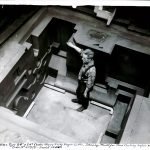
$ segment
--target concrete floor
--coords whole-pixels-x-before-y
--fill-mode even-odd
[[[80,107],[80,105],[71,102],[71,99],[76,98],[76,95],[67,92],[63,93],[50,89],[46,87],[43,87],[35,99],[35,105],[29,114],[27,118],[28,119],[36,123],[41,125],[45,128],[53,130],[70,137],[79,143],[95,143],[100,142],[102,137],[106,130],[111,117],[108,110],[105,110],[101,108],[94,105],[90,104],[88,109],[81,112],[76,111],[76,109]],[[66,63],[66,59],[57,55],[53,54],[48,67],[58,70],[58,75],[56,79],[50,76],[48,76],[45,82],[51,84],[51,85],[55,85],[56,80],[60,75],[65,77],[67,72]],[[61,83],[64,84],[66,83],[66,80]],[[71,84],[69,87],[71,88],[74,84]]]
[[[107,127],[108,123],[110,119],[109,112],[103,109],[97,107],[93,105],[90,105],[88,109],[81,113],[77,112],[78,111],[74,110],[80,106],[71,102],[71,99],[75,97],[76,96],[68,93],[63,94],[43,87],[38,96],[36,97],[35,102],[36,102],[34,107],[31,111],[27,119],[28,119],[37,123],[43,126],[44,127],[54,130],[56,130],[60,132],[75,138],[80,142],[97,142],[98,138],[104,133]],[[21,40],[19,39],[25,35],[23,28],[28,28],[25,26],[15,34],[13,38],[10,38],[9,43],[6,44],[1,51],[3,54],[3,49],[8,49],[9,46],[14,47],[14,43],[15,45]],[[107,28],[108,32],[114,30],[115,30],[115,33],[130,39],[135,35],[130,32],[127,34],[128,31],[125,31],[121,29],[116,25],[111,28]],[[144,40],[147,44],[150,41],[149,38],[143,36],[141,41],[141,35],[138,35],[132,39],[136,40],[134,41],[139,41],[143,42]],[[53,13],[49,13],[55,16],[60,15],[59,12],[61,8],[58,8],[58,13],[54,11]],[[96,24],[93,20],[91,24],[95,24],[94,25],[99,27],[102,26],[99,22]],[[60,12],[63,13],[67,13],[65,14],[70,15],[70,13],[63,11]],[[84,18],[88,18],[83,15],[82,19],[76,19],[80,21]],[[59,18],[65,18],[62,14],[62,17]],[[105,26],[102,28],[106,28]],[[9,52],[10,54],[10,50],[9,48]],[[143,48],[140,49],[143,50]],[[5,53],[6,55],[6,50]],[[11,135],[13,138],[12,134]]]
[[[0,123],[1,121],[0,128],[0,144],[3,143],[26,143],[30,142],[43,143],[54,143],[58,142],[60,143],[64,142],[64,139],[68,141],[70,141],[70,143],[75,142],[72,138],[71,140],[71,138],[52,130],[43,128],[38,124],[26,119],[27,118],[20,117],[16,115],[11,111],[6,108],[2,107],[0,107]]]
[[[37,123],[46,128],[59,131],[62,134],[64,134],[71,137],[78,141],[78,143],[96,143],[101,140],[103,134],[104,134],[109,122],[111,116],[109,115],[109,111],[103,109],[98,107],[91,104],[90,104],[88,109],[82,112],[75,111],[80,105],[71,102],[71,99],[77,97],[74,95],[66,92],[65,94],[61,93],[45,87],[44,86],[38,95],[35,100],[35,105],[29,114],[27,118],[28,119],[36,123]]]

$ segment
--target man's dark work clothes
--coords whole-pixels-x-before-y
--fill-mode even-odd
[[[86,54],[88,59],[88,60],[85,64],[83,60],[83,64],[80,70],[78,77],[78,86],[76,91],[77,97],[77,99],[74,99],[71,101],[76,102],[82,105],[83,106],[79,108],[78,111],[82,111],[88,107],[89,103],[89,94],[92,90],[94,85],[96,74],[96,69],[94,65],[94,61],[93,59],[94,53],[90,50],[88,49],[84,51],[83,54]],[[86,98],[84,93],[87,93]],[[83,57],[82,53],[81,56]],[[88,54],[93,54],[91,55]],[[85,92],[86,91],[88,92]]]

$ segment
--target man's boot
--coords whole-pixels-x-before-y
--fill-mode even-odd
[[[77,109],[78,112],[82,112],[83,110],[88,109],[82,106]]]
[[[71,101],[75,103],[79,103],[79,100],[77,99],[72,99]]]

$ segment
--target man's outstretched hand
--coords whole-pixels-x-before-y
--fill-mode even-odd
[[[81,53],[82,49],[81,51],[81,48],[77,47],[76,45],[71,42],[67,42],[66,44],[70,47],[71,47],[77,51],[79,53]]]
[[[76,46],[71,42],[67,42],[67,45],[71,47],[72,47]]]

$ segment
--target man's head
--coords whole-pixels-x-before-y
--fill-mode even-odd
[[[83,51],[83,56],[82,57],[83,63],[87,64],[88,63],[92,60],[94,56],[94,52],[92,50],[88,49],[87,49]]]

